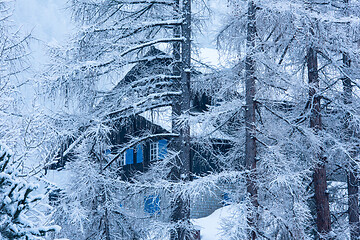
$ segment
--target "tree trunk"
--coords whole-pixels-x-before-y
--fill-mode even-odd
[[[175,150],[179,152],[179,154],[176,159],[175,167],[172,169],[171,176],[172,180],[179,182],[186,182],[190,180],[191,163],[190,154],[190,127],[188,121],[184,121],[180,126],[176,119],[181,115],[185,116],[189,114],[190,106],[190,91],[191,45],[191,0],[182,0],[182,8],[180,11],[180,4],[179,0],[175,0],[175,12],[184,19],[181,28],[177,26],[174,27],[174,38],[183,37],[184,41],[181,43],[174,43],[173,48],[174,48],[173,53],[175,61],[173,71],[175,76],[180,76],[174,83],[175,90],[181,90],[182,93],[180,97],[175,97],[173,105],[173,131],[179,134],[179,137],[175,140],[174,145]],[[187,197],[183,198],[180,196],[174,200],[171,218],[173,222],[177,225],[176,229],[171,234],[171,240],[180,240],[191,239],[191,232],[189,232],[190,218],[190,203]]]
[[[347,171],[347,178],[348,200],[348,208],[349,220],[350,232],[351,240],[358,240],[360,236],[359,215],[359,205],[358,201],[359,197],[358,190],[358,172],[356,164],[351,158],[349,164],[349,168]],[[350,79],[346,76],[342,77],[343,86],[343,90],[344,104],[348,105],[352,104],[352,84]],[[353,132],[350,126],[350,114],[346,111],[344,122],[345,133],[345,137],[347,141],[351,141],[351,137]],[[343,65],[348,68],[351,66],[351,61],[347,53],[343,53]],[[355,151],[353,148],[350,152],[351,157],[355,157]]]
[[[358,200],[359,196],[358,191],[358,175],[355,163],[350,163],[351,167],[348,171],[347,181],[348,187],[348,202],[349,208],[348,208],[350,231],[351,240],[356,240],[360,239],[360,235],[359,216],[359,207]]]
[[[327,191],[326,170],[326,160],[321,150],[316,154],[315,159],[319,159],[315,167],[313,178],[315,193],[315,201],[317,214],[317,218],[316,220],[318,233],[320,234],[320,239],[326,239],[324,238],[331,230],[331,222],[329,204],[329,195]],[[318,65],[317,54],[314,48],[312,46],[308,49],[307,56],[308,77],[309,85],[309,96],[311,104],[310,126],[316,133],[322,129],[322,124],[320,110],[320,105],[321,97],[317,95],[317,91],[319,88]]]
[[[256,157],[257,153],[256,144],[256,120],[255,115],[256,105],[255,96],[256,92],[255,83],[256,78],[255,75],[255,62],[254,58],[256,29],[256,11],[254,1],[249,1],[248,5],[247,26],[247,53],[245,66],[246,74],[245,86],[246,88],[246,99],[245,122],[245,161],[246,169],[250,172],[247,176],[247,190],[253,207],[249,210],[247,218],[250,229],[250,239],[255,240],[257,235],[258,205],[256,179]]]

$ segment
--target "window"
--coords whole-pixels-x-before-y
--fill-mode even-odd
[[[145,196],[144,203],[144,211],[152,216],[154,215],[158,215],[160,212],[160,203],[159,196],[157,195],[151,195],[146,197]]]
[[[124,153],[124,165],[133,164],[134,162],[134,149],[127,149]]]
[[[155,161],[159,160],[164,159],[167,153],[167,140],[163,139],[159,140],[160,141],[150,143],[150,161]]]
[[[140,163],[143,162],[143,147],[140,143],[139,145],[137,145],[135,149],[131,148],[126,150],[124,153],[123,164],[125,165],[134,164],[136,159],[136,163]],[[136,158],[135,158],[134,154],[136,150]]]
[[[139,144],[138,146],[137,144],[136,151],[136,162],[139,163],[143,162],[143,148],[141,144]]]
[[[229,193],[224,192],[222,195],[222,203],[224,206],[231,205],[229,204],[233,201],[232,200],[230,196]]]
[[[112,155],[111,149],[106,149],[104,152],[104,158],[109,161],[111,161],[111,153]]]
[[[153,162],[151,161],[156,161],[158,160],[159,152],[159,146],[158,142],[151,142],[150,145],[150,161]]]
[[[111,154],[111,149],[106,149],[104,152],[104,153],[106,156]]]

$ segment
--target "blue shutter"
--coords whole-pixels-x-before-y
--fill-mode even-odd
[[[128,149],[127,151],[126,149],[125,160],[125,165],[132,164],[134,163],[133,159],[134,151],[133,149]]]
[[[147,197],[145,197],[144,202],[144,211],[149,214],[152,215],[159,214],[160,212],[160,203],[159,196],[157,195],[151,195]]]
[[[223,193],[223,197],[222,202],[224,206],[230,205],[230,204],[232,201],[231,196],[230,198],[229,193]]]
[[[107,149],[104,151],[105,159],[110,160],[111,160],[110,153],[111,155],[111,149]]]
[[[164,159],[166,157],[167,153],[167,140],[163,139],[161,140],[159,140],[159,160]]]
[[[137,153],[136,157],[136,159],[137,157],[136,162],[139,163],[143,162],[143,148],[141,144],[140,144],[136,146],[138,147],[137,148],[136,153]]]
[[[111,154],[111,149],[106,149],[105,151],[105,155],[107,155]]]

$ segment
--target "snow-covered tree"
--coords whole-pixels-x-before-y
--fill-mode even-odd
[[[246,34],[248,19],[246,9],[248,9],[243,1],[230,1],[233,8],[231,19],[220,35],[219,43],[230,51],[233,56],[235,50],[240,60],[237,69],[240,69],[238,91],[241,96],[250,95],[248,88],[244,94],[242,91],[247,79],[244,70],[249,65],[244,56],[248,52],[254,51],[253,57],[256,93],[253,97],[255,106],[255,122],[245,118],[245,123],[250,125],[246,129],[252,128],[253,140],[256,145],[256,161],[257,165],[254,183],[258,190],[257,196],[259,205],[258,213],[248,213],[259,218],[254,229],[257,233],[257,238],[267,237],[271,239],[277,236],[286,236],[297,239],[310,236],[311,220],[317,211],[309,212],[312,207],[310,201],[311,191],[304,186],[314,184],[316,199],[314,207],[318,209],[317,226],[322,237],[345,231],[347,227],[341,229],[336,221],[332,221],[335,226],[331,232],[329,211],[321,212],[329,208],[327,201],[328,195],[326,181],[334,177],[333,172],[339,162],[346,165],[352,162],[353,170],[357,160],[352,149],[356,141],[356,137],[351,138],[353,142],[344,149],[344,135],[343,119],[338,114],[350,111],[352,118],[352,136],[356,135],[357,124],[354,120],[358,113],[347,103],[343,103],[341,79],[344,74],[352,80],[350,85],[356,86],[357,71],[339,60],[344,52],[357,52],[357,43],[352,34],[357,31],[356,2],[348,3],[341,1],[288,1],[258,1],[246,1],[254,4],[256,12],[255,23],[256,36],[252,40],[255,45],[245,47],[250,35]],[[215,121],[224,125],[239,111],[235,108],[229,108],[229,115],[215,117]],[[246,153],[234,150],[232,158],[246,159]],[[330,208],[342,205],[337,201],[331,200]],[[244,107],[246,111],[250,111],[247,101],[246,106],[240,101],[238,106]],[[291,210],[295,217],[291,217],[291,212],[280,212],[278,208]],[[350,157],[335,157],[334,152],[341,153]],[[311,171],[315,171],[314,181],[310,181]],[[236,128],[240,130],[245,125],[241,122]],[[246,142],[233,143],[237,148]],[[271,222],[275,225],[264,225],[263,221]],[[356,55],[351,54],[355,63]],[[244,138],[243,132],[237,131]],[[329,173],[325,175],[325,167]],[[290,200],[286,200],[287,192]],[[312,58],[308,57],[310,51]],[[347,11],[346,17],[343,11]],[[321,185],[322,189],[316,189]]]
[[[0,1],[0,44],[1,48],[0,59],[0,96],[0,137],[1,141],[0,152],[1,177],[0,184],[1,207],[0,214],[0,231],[1,239],[44,239],[46,232],[53,231],[58,228],[54,226],[48,227],[44,224],[47,217],[42,210],[42,198],[34,196],[37,188],[32,182],[33,178],[29,177],[26,166],[23,163],[31,157],[36,158],[33,153],[38,151],[43,138],[45,137],[37,122],[32,120],[36,119],[36,115],[28,109],[24,110],[24,99],[26,99],[22,94],[25,87],[29,82],[23,73],[30,67],[29,60],[30,51],[29,48],[30,35],[23,33],[21,28],[16,27],[13,21],[12,16],[14,9],[15,1]],[[4,146],[9,146],[12,150],[12,154],[8,149]],[[38,169],[32,169],[34,174]]]
[[[55,62],[46,75],[46,87],[53,95],[55,105],[60,106],[59,111],[52,116],[55,126],[65,142],[71,137],[74,141],[61,150],[61,145],[56,148],[60,151],[54,151],[54,156],[63,151],[63,156],[73,154],[73,161],[66,168],[73,172],[75,179],[80,168],[74,165],[92,162],[93,172],[98,172],[101,183],[96,180],[97,174],[81,179],[95,184],[90,186],[98,193],[103,191],[108,182],[115,181],[116,162],[122,159],[125,151],[139,143],[141,139],[152,139],[158,137],[150,131],[145,132],[140,136],[135,137],[121,147],[114,158],[110,160],[104,157],[103,149],[110,148],[108,134],[130,123],[133,116],[162,107],[174,105],[174,124],[179,125],[173,133],[168,133],[170,137],[181,135],[175,147],[180,153],[178,158],[171,158],[173,169],[169,183],[174,180],[180,186],[190,179],[189,127],[184,127],[183,114],[187,114],[190,107],[190,52],[191,14],[190,1],[101,1],[69,1],[75,22],[79,26],[79,30],[69,47],[56,47],[51,50]],[[82,228],[83,232],[76,235],[85,237],[90,235],[100,239],[104,237],[110,239],[129,230],[118,228],[114,225],[116,216],[126,222],[125,218],[136,220],[136,216],[127,216],[116,208],[108,207],[120,201],[115,195],[98,202],[96,195],[85,201],[86,195],[76,195],[80,202],[87,209],[82,216],[87,219],[87,226],[94,226],[101,217],[107,223],[98,225],[98,229]],[[179,197],[173,201],[173,223],[177,237],[184,238],[183,224],[189,225],[189,211],[188,200],[182,201],[182,196],[170,193]],[[71,202],[73,194],[69,191],[65,191],[64,200]],[[139,64],[130,71],[135,76],[128,78],[122,78],[135,64]],[[100,209],[94,214],[90,211],[90,207]],[[132,187],[133,191],[140,191],[143,185],[139,184],[140,188]],[[63,229],[69,234],[76,234],[70,230]],[[155,60],[158,65],[150,66]],[[127,190],[127,194],[131,196],[133,193]],[[75,180],[71,183],[81,184]],[[100,234],[91,235],[95,231]],[[63,207],[62,213],[67,214]],[[91,147],[84,147],[85,143]],[[128,184],[122,181],[123,186]],[[166,133],[160,136],[166,137]]]
[[[23,78],[19,78],[19,74],[28,68],[27,57],[29,53],[27,45],[29,39],[29,35],[23,35],[21,31],[13,26],[11,20],[11,16],[13,9],[13,3],[10,1],[0,1],[0,45],[2,50],[0,54],[0,64],[1,68],[0,75],[0,92],[1,96],[0,103],[0,135],[3,142],[12,147],[18,146],[17,142],[20,140],[23,135],[22,129],[22,116],[21,111],[22,101],[21,96],[19,93],[19,87],[26,82]],[[18,149],[12,149],[15,151]]]
[[[237,187],[228,191],[238,212],[249,217],[237,216],[231,225],[228,220],[224,230],[230,234],[229,239],[310,239],[313,235],[325,239],[337,235],[339,239],[357,236],[358,210],[349,211],[349,226],[341,212],[336,212],[344,207],[334,196],[341,194],[341,190],[328,192],[327,184],[332,185],[329,179],[338,180],[336,172],[349,172],[349,209],[357,209],[358,129],[358,66],[358,12],[357,1],[228,0],[231,11],[228,22],[219,36],[218,42],[233,56],[237,57],[237,64],[233,68],[195,77],[190,83],[191,68],[190,63],[190,1],[167,0],[141,1],[86,1],[74,0],[70,2],[79,30],[69,47],[52,48],[55,63],[48,72],[46,84],[60,110],[51,117],[55,127],[62,140],[52,157],[73,157],[65,168],[72,174],[71,184],[64,189],[58,215],[64,226],[64,235],[95,239],[130,238],[164,238],[170,231],[171,239],[183,239],[190,228],[188,211],[189,195],[219,189],[225,181]],[[176,151],[161,162],[150,165],[147,172],[134,175],[130,182],[119,179],[115,163],[125,152],[143,140],[159,137],[149,131],[133,138],[118,148],[115,158],[107,159],[103,151],[109,147],[108,134],[128,124],[134,115],[173,105],[173,133],[168,133],[168,137],[179,137],[173,142]],[[216,171],[205,176],[190,176],[190,142],[210,151],[213,146],[213,139],[223,139],[228,149],[226,153],[214,150],[211,155],[217,166]],[[166,195],[167,207],[161,211],[164,219],[150,217],[128,205],[138,202],[145,192]],[[211,97],[212,105],[206,108],[210,111],[194,114],[190,113],[190,86]],[[148,63],[158,58],[160,68],[150,72],[137,69],[136,81],[122,78],[135,63]],[[189,129],[191,124],[201,127],[202,134],[190,140]],[[330,209],[335,217],[330,219]]]
[[[56,231],[60,230],[58,226],[48,226],[44,225],[45,215],[36,209],[35,205],[43,198],[40,196],[34,196],[34,191],[38,187],[26,181],[24,177],[20,174],[18,163],[14,162],[10,150],[2,144],[0,147],[0,197],[1,201],[0,212],[0,233],[1,239],[7,239],[11,240],[20,239],[45,239],[46,232]]]

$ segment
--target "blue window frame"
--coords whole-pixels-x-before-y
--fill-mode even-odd
[[[160,200],[158,195],[152,195],[145,197],[144,202],[144,211],[152,216],[154,215],[158,215],[160,212]]]
[[[136,153],[136,162],[139,163],[143,162],[143,148],[141,144],[139,144],[138,146],[137,144]]]
[[[160,141],[159,139],[158,146],[158,159],[161,160],[165,158],[167,154],[167,140],[163,139],[161,139]]]
[[[124,159],[125,157],[124,162],[125,166],[126,165],[135,163],[134,162],[134,150],[132,149],[127,149],[125,152]]]

